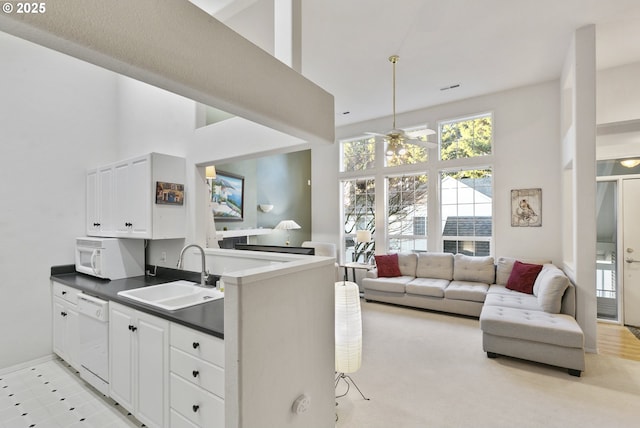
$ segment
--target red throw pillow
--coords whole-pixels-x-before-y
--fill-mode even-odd
[[[543,266],[541,265],[525,263],[515,261],[510,275],[506,285],[506,288],[528,294],[533,294],[533,289],[535,281]]]
[[[392,254],[390,255],[376,255],[375,258],[376,264],[378,271],[378,277],[396,277],[402,275],[399,268],[398,255],[396,254]]]

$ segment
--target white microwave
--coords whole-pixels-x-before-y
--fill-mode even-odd
[[[76,271],[105,279],[113,280],[143,275],[145,258],[144,247],[144,240],[116,238],[83,237],[76,238],[75,263]]]

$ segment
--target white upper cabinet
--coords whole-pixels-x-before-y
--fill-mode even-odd
[[[157,153],[152,153],[143,156],[118,162],[88,171],[86,178],[87,190],[86,227],[87,235],[92,236],[137,238],[144,239],[160,239],[181,238],[185,236],[185,224],[186,218],[184,201],[185,159]],[[177,189],[165,188],[163,193],[174,192],[170,197],[160,198],[160,203],[156,202],[157,187],[161,183],[175,184]]]

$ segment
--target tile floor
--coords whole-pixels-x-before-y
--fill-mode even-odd
[[[76,371],[61,360],[56,359],[0,376],[0,428],[123,428],[146,427],[111,399],[107,398],[85,383],[79,376]]]

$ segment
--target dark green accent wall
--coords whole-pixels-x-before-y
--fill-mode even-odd
[[[292,246],[298,246],[304,241],[311,240],[311,188],[310,184],[311,174],[311,150],[302,151],[265,157],[225,164],[216,165],[216,169],[240,175],[245,176],[244,213],[244,220],[240,222],[232,222],[216,221],[216,230],[222,230],[226,226],[228,230],[254,228],[273,228],[282,220],[293,220],[302,227],[298,230],[285,231],[277,230],[270,234],[258,236],[256,243],[270,245],[284,245],[288,234]],[[259,204],[272,204],[275,208],[266,214],[259,209]]]

